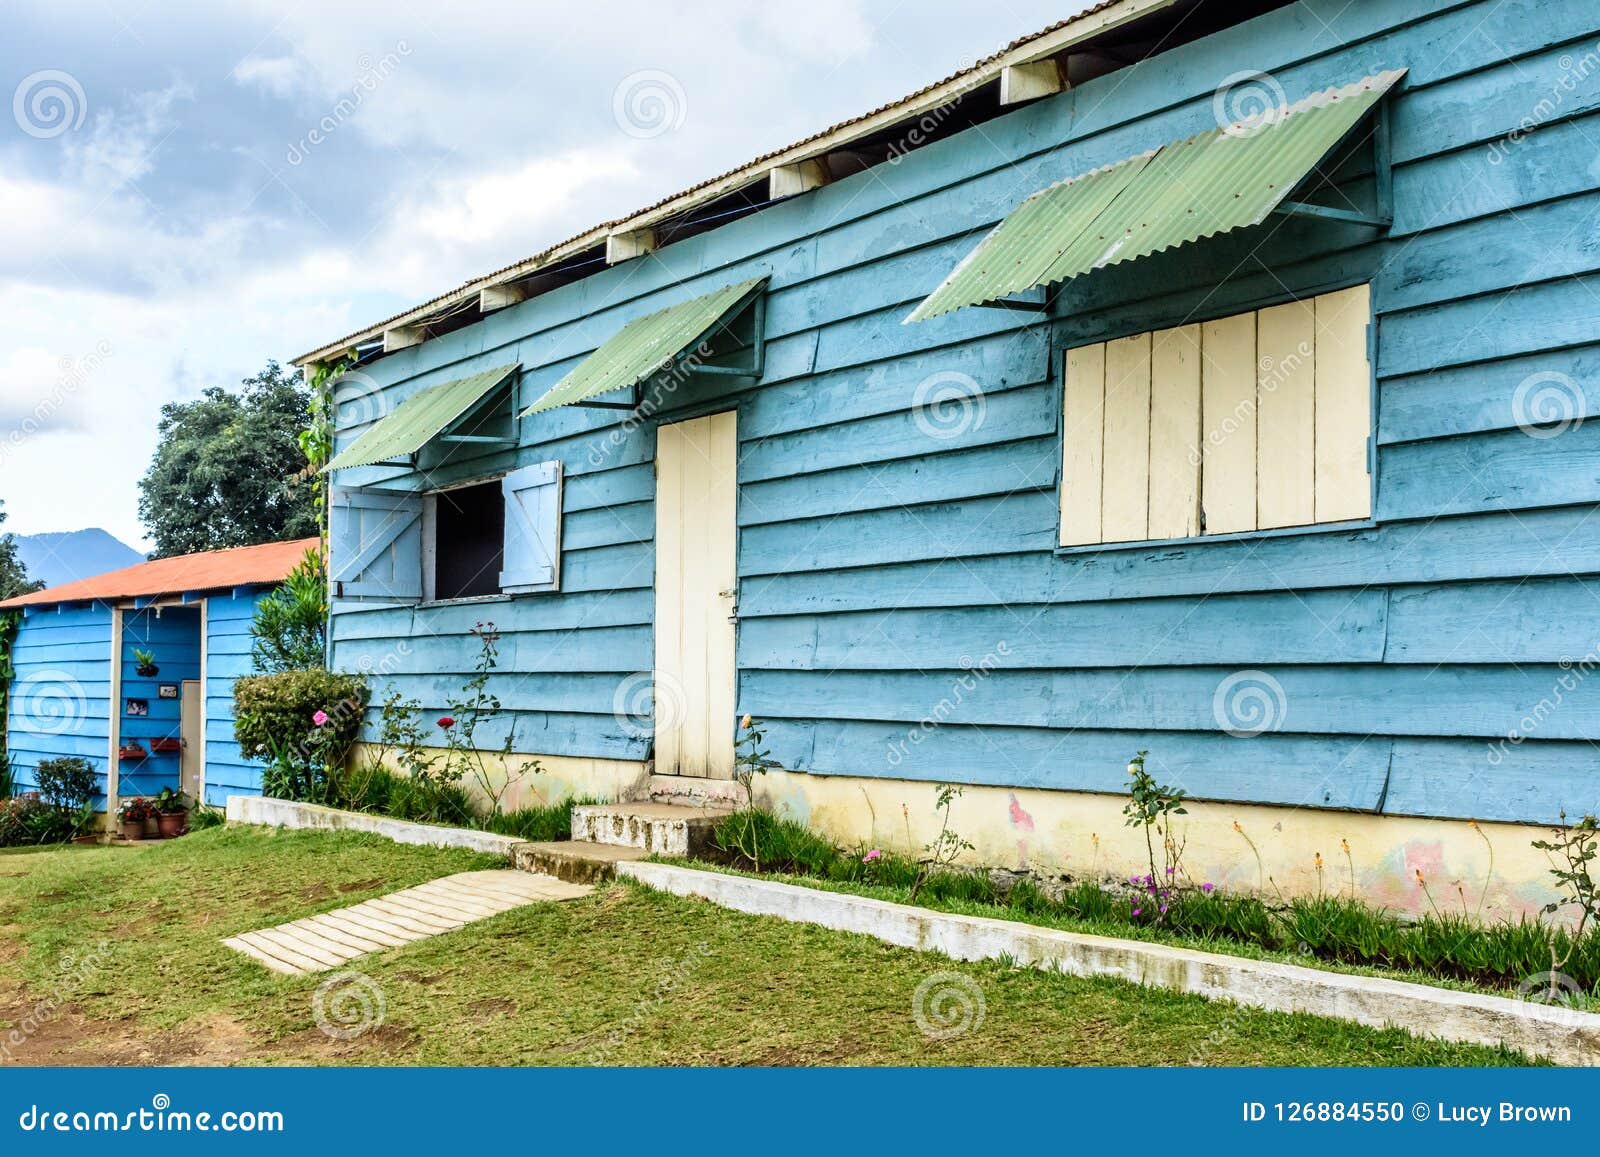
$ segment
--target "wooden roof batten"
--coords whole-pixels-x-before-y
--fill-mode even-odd
[[[1059,53],[1177,4],[1180,0],[1101,0],[1076,15],[1012,43],[994,55],[902,99],[835,126],[663,200],[628,217],[600,224],[529,258],[472,281],[416,307],[292,359],[301,367],[339,357],[353,348],[381,345],[384,353],[413,346],[426,339],[428,324],[468,307],[486,313],[515,304],[534,294],[519,282],[597,246],[605,255],[604,266],[641,255],[653,249],[658,225],[761,181],[771,181],[772,200],[815,189],[828,181],[824,156],[861,138],[927,114],[991,82],[998,82],[1002,105],[1036,99],[1067,88],[1065,78],[1053,58]]]

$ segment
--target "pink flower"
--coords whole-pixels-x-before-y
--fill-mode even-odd
[[[1131,913],[1133,916],[1137,916],[1141,914],[1142,910],[1141,908],[1133,908]]]
[[[315,726],[320,727],[326,725],[330,717],[325,711],[319,709],[314,714],[312,718]]]
[[[452,716],[445,716],[437,719],[437,725],[441,728],[447,730],[454,726],[456,721]]]
[[[882,854],[881,849],[873,848],[865,853],[862,859],[863,864],[869,863],[879,859]]]
[[[1209,882],[1201,884],[1201,890],[1206,893],[1210,893],[1214,889],[1215,885]]]

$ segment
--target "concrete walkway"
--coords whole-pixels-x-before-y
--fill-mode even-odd
[[[527,904],[575,899],[592,893],[591,886],[571,883],[549,876],[514,870],[483,870],[456,874],[338,910],[223,939],[221,943],[250,956],[271,970],[295,976],[338,968],[363,955],[431,937]]]

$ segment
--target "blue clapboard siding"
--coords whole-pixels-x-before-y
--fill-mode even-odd
[[[1600,67],[1574,68],[1595,50],[1600,16],[1586,0],[1303,0],[818,190],[581,280],[364,367],[392,403],[436,382],[516,359],[526,367],[521,401],[531,401],[627,320],[743,277],[769,273],[766,374],[754,389],[700,380],[675,394],[676,415],[739,407],[740,708],[770,721],[774,755],[804,772],[1120,791],[1128,754],[1145,747],[1162,774],[1200,797],[1535,822],[1600,807],[1600,695],[1579,679],[1600,651],[1600,420],[1540,439],[1522,432],[1512,401],[1530,376],[1565,375],[1584,414],[1600,401],[1600,196],[1592,142],[1600,136]],[[1377,319],[1376,526],[1057,553],[1061,349],[1370,280]],[[993,224],[1036,188],[1211,127],[1216,86],[1240,69],[1267,69],[1290,99],[1388,67],[1410,70],[1393,106],[1395,225],[1386,237],[1360,227],[1284,219],[1105,270],[1067,285],[1052,321],[973,308],[911,326],[902,319]],[[558,457],[566,469],[562,593],[466,607],[337,608],[332,630],[336,665],[389,672],[396,687],[437,709],[472,669],[471,624],[492,618],[505,633],[499,690],[519,749],[555,755],[645,757],[650,745],[614,716],[618,684],[652,664],[654,425],[570,406],[522,421],[520,448],[459,461],[431,475],[440,484]],[[1281,689],[1272,731],[1246,739],[1224,731],[1217,692],[1238,671],[1256,672]],[[918,389],[935,377],[969,376],[983,393],[966,419],[942,435],[914,411]],[[1334,180],[1353,202],[1369,199],[1373,178],[1358,155],[1339,163]],[[340,479],[419,488],[418,477],[374,467]],[[1504,142],[1554,92],[1561,95],[1534,130]]]
[[[205,763],[206,803],[216,807],[225,806],[228,795],[261,793],[261,764],[244,758],[234,737],[233,683],[238,677],[252,673],[250,625],[262,592],[242,592],[235,596],[214,596],[206,599],[205,682],[204,693],[206,710]]]
[[[19,626],[13,649],[15,676],[10,688],[7,725],[7,744],[21,791],[36,787],[34,770],[41,760],[73,755],[87,759],[99,771],[101,795],[95,806],[103,807],[110,734],[110,663],[111,609],[103,604],[79,605],[62,608],[42,608],[25,616]]]

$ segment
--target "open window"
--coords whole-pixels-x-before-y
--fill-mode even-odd
[[[330,532],[334,597],[347,601],[392,604],[444,601],[559,591],[562,466],[559,460],[533,464],[500,477],[418,494],[368,490],[335,489]]]

